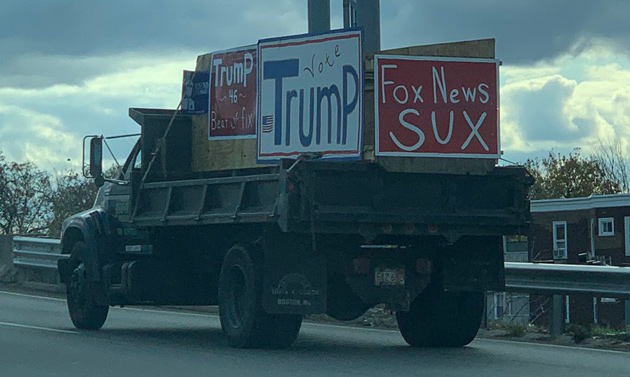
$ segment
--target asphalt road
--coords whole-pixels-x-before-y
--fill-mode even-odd
[[[630,376],[630,357],[628,353],[482,339],[475,340],[470,346],[460,349],[415,349],[408,347],[397,332],[309,323],[305,323],[294,347],[288,350],[240,350],[229,348],[221,332],[218,318],[212,315],[131,308],[113,308],[103,330],[96,332],[82,332],[73,328],[66,311],[65,301],[54,298],[45,298],[9,292],[0,292],[0,376],[13,377],[131,376],[135,377],[154,376],[254,376],[258,377],[309,376],[458,376],[511,377],[528,376],[579,377]]]

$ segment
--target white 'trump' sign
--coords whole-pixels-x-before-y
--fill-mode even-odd
[[[362,131],[363,80],[360,31],[350,31],[334,32],[316,36],[300,36],[261,40],[258,45],[258,97],[257,126],[258,130],[257,159],[262,162],[276,161],[282,158],[296,158],[302,154],[318,154],[327,159],[361,159]]]

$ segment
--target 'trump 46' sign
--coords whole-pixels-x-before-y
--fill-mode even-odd
[[[431,58],[380,55],[375,57],[375,82],[376,136],[376,154],[383,156],[417,156],[495,158],[500,158],[498,110],[498,61],[481,59]]]
[[[258,109],[257,113],[258,143],[258,161],[276,161],[282,158],[295,158],[304,153],[321,154],[322,158],[349,159],[359,159],[361,155],[363,84],[360,31],[344,31],[315,36],[300,36],[260,41],[258,45],[259,68],[258,81]]]
[[[256,84],[256,46],[251,46],[243,48],[213,53],[211,67],[208,124],[208,139],[228,139],[255,138]]]

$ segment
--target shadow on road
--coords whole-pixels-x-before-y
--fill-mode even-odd
[[[367,361],[388,360],[388,363],[403,363],[413,361],[414,364],[424,360],[464,363],[473,362],[502,362],[496,356],[476,347],[423,349],[413,348],[405,345],[397,332],[385,332],[380,336],[356,330],[328,328],[324,329],[308,329],[302,332],[292,348],[283,350],[253,349],[244,350],[231,348],[219,327],[161,328],[144,328],[139,329],[117,328],[105,328],[101,331],[82,333],[103,338],[103,341],[115,343],[136,343],[143,348],[157,347],[202,352],[211,352],[236,356],[266,358],[270,356],[279,357],[287,361],[297,361],[309,363],[320,363],[324,360]]]

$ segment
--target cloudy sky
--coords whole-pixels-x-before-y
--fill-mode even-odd
[[[154,0],[0,0],[0,151],[14,161],[34,160],[41,168],[62,170],[79,167],[81,138],[87,134],[114,134],[138,132],[138,126],[126,116],[128,107],[175,108],[180,100],[182,69],[193,69],[197,55],[253,43],[262,38],[303,33],[307,31],[307,0],[182,0],[176,1]],[[579,146],[589,154],[600,140],[619,140],[630,153],[630,0],[381,0],[382,49],[493,37],[497,39],[497,56],[501,61],[501,123],[502,145],[506,159],[522,162],[529,157],[543,156],[551,149],[562,153]],[[342,28],[341,0],[331,0],[332,28]]]

